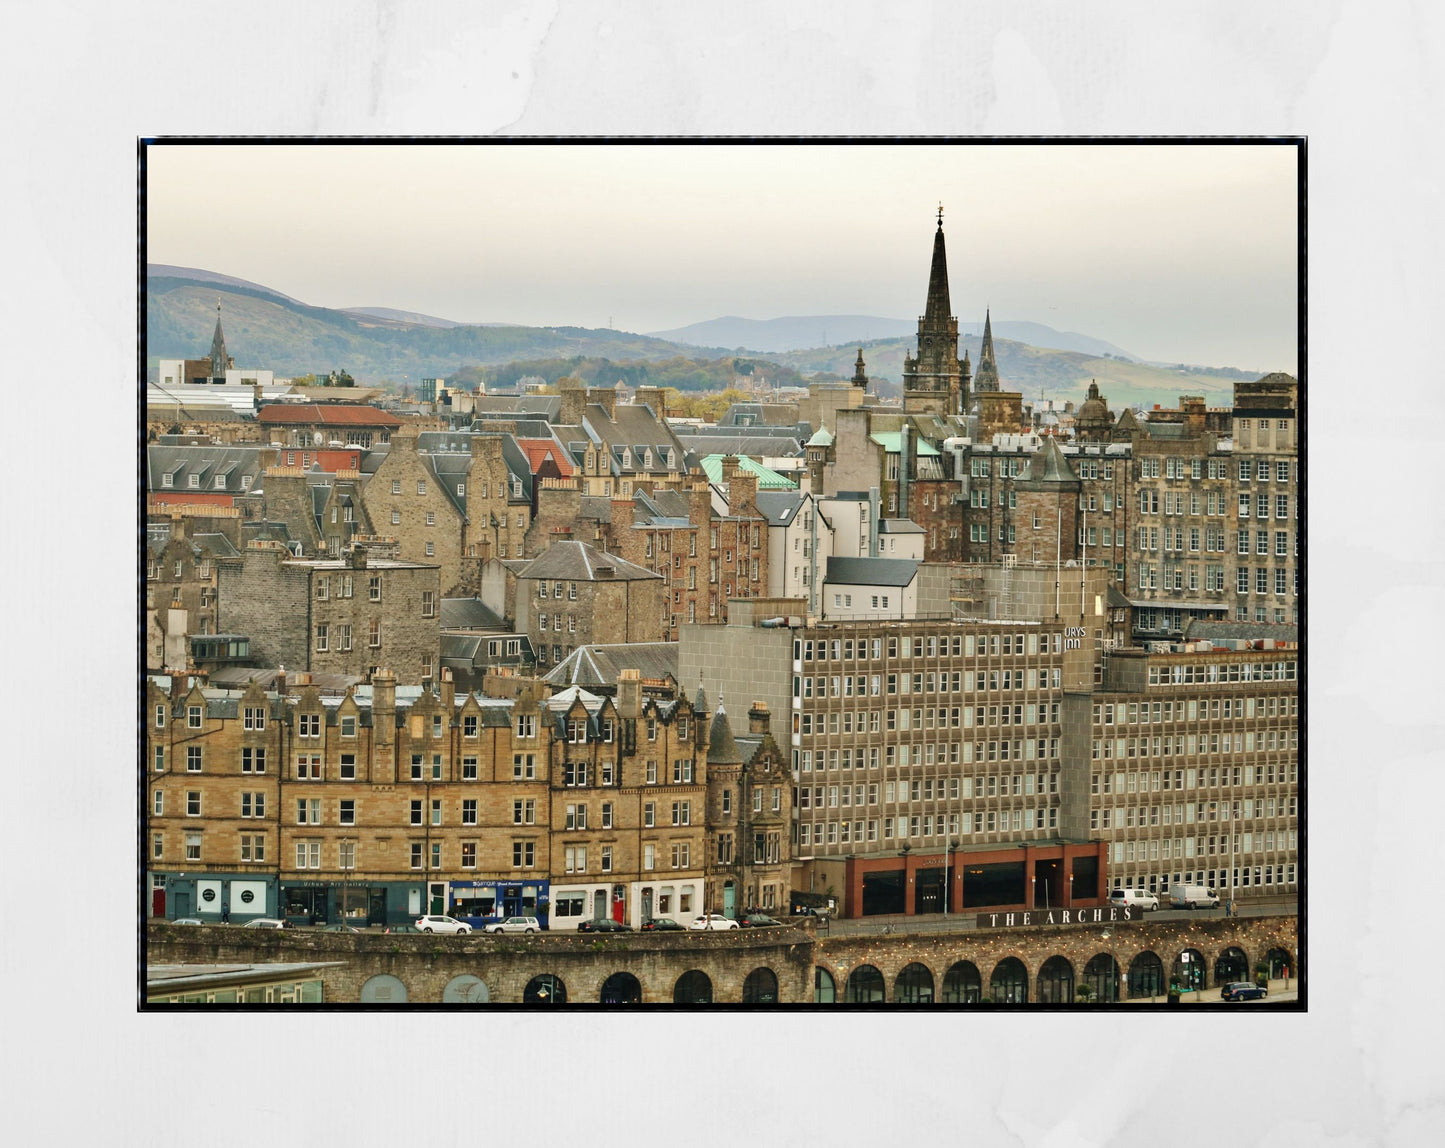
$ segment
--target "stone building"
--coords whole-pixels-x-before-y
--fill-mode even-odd
[[[152,915],[210,919],[281,915],[298,924],[340,919],[355,924],[394,924],[427,912],[452,913],[478,922],[518,913],[536,913],[553,928],[568,928],[594,916],[616,915],[631,924],[663,914],[681,922],[699,911],[703,892],[706,800],[705,718],[684,701],[658,702],[624,686],[616,701],[574,689],[547,699],[531,688],[508,700],[457,694],[445,675],[434,690],[398,685],[390,670],[380,669],[367,685],[323,695],[304,674],[279,675],[274,689],[208,690],[182,675],[151,678],[146,687],[147,866]]]
[[[515,627],[532,641],[539,667],[548,667],[560,662],[580,645],[662,641],[664,588],[659,574],[580,542],[560,541],[518,571],[517,582]]]
[[[183,669],[191,664],[190,636],[217,634],[217,559],[238,554],[227,533],[193,529],[193,522],[211,526],[219,515],[237,515],[233,508],[207,508],[207,516],[201,519],[183,512],[191,508],[176,507],[166,522],[147,525],[146,605],[147,617],[146,661],[149,668],[177,667]]]
[[[769,707],[755,701],[748,713],[748,733],[735,737],[721,695],[712,720],[708,743],[708,909],[730,915],[750,907],[770,912],[788,911],[791,906],[792,831],[794,787],[786,756],[771,736]]]
[[[297,559],[279,542],[251,542],[239,554],[217,559],[218,628],[250,638],[251,657],[258,665],[327,672],[363,674],[376,665],[394,665],[412,680],[431,680],[439,663],[439,567],[370,554],[368,545],[355,544],[348,555],[332,559]]]

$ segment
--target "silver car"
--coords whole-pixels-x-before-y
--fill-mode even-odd
[[[443,915],[426,915],[416,919],[415,924],[416,928],[424,933],[446,933],[466,935],[472,933],[472,928],[468,923]]]
[[[492,934],[509,933],[537,933],[541,928],[539,919],[533,916],[511,916],[502,921],[485,926],[485,931]]]

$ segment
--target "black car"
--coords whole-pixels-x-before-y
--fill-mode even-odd
[[[1220,998],[1227,1001],[1241,1000],[1262,999],[1267,998],[1267,989],[1263,986],[1248,982],[1231,982],[1221,987]]]
[[[761,927],[781,925],[782,922],[764,913],[756,912],[747,914],[738,919],[739,927]]]
[[[642,923],[641,927],[642,931],[686,931],[684,926],[671,918],[652,918]]]
[[[578,932],[632,932],[631,927],[607,918],[582,921],[578,927]]]

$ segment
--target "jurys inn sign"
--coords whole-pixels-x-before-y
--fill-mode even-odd
[[[976,928],[1004,928],[1107,924],[1142,920],[1143,908],[1136,906],[1110,906],[1070,909],[1057,908],[983,913],[976,914]]]

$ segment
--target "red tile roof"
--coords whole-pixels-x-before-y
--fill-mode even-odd
[[[564,478],[573,474],[574,468],[570,460],[566,457],[559,444],[553,440],[543,439],[518,439],[518,444],[527,455],[531,469],[535,475],[539,465],[550,456]]]
[[[308,425],[394,427],[401,425],[402,420],[395,415],[371,406],[343,404],[273,404],[261,408],[256,417],[261,424],[278,425]]]

